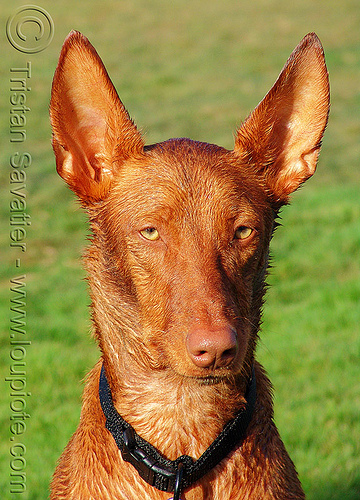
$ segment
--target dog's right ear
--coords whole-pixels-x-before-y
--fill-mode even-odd
[[[274,85],[238,131],[235,144],[235,152],[246,157],[256,172],[264,177],[267,188],[273,200],[278,206],[287,202],[290,194],[312,175],[315,171],[323,134],[327,123],[329,108],[329,80],[322,45],[316,34],[310,33],[300,42],[291,55]]]
[[[131,157],[142,155],[144,143],[139,132],[119,98],[115,89],[98,54],[88,40],[81,33],[72,31],[65,40],[53,81],[50,109],[50,114],[53,133],[53,145],[58,173],[78,195],[85,202],[103,199],[108,193],[115,170],[121,162]]]

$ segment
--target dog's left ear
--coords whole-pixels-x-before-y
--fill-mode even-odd
[[[321,42],[315,34],[311,33],[306,36],[294,50],[272,88],[237,132],[234,151],[250,162],[259,174],[264,176],[267,187],[274,202],[280,204],[287,203],[289,195],[314,173],[316,166],[322,138],[327,123],[329,108],[329,82]]]
[[[57,171],[84,203],[104,199],[108,192],[116,169],[120,167],[122,161],[142,154],[144,146],[142,138],[135,125],[130,118],[115,89],[98,54],[88,40],[80,32],[72,31],[65,40],[53,81],[50,109],[50,114],[53,133],[53,146],[56,158]]]

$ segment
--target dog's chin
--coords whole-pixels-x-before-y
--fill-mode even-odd
[[[209,375],[211,376],[199,377],[191,377],[194,381],[200,385],[210,386],[215,385],[217,385],[225,383],[229,381],[230,377],[226,376],[219,376]]]
[[[225,384],[223,385],[233,384],[238,375],[231,370],[222,370],[216,370],[209,373],[195,373],[190,370],[185,372],[176,371],[177,375],[181,377],[185,381],[202,386],[211,386]]]

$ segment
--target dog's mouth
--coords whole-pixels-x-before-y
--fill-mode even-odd
[[[243,364],[239,358],[235,362],[225,367],[216,367],[202,368],[194,366],[181,364],[177,362],[168,363],[162,367],[166,370],[168,369],[185,381],[201,386],[213,386],[222,384],[228,386],[234,384],[243,370]]]
[[[228,369],[220,369],[222,370],[217,370],[211,373],[205,374],[182,374],[183,378],[196,383],[202,386],[209,386],[223,384],[227,384],[233,382],[236,377],[235,373]]]

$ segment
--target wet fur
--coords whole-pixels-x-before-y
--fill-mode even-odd
[[[53,83],[51,110],[54,149],[59,173],[78,196],[89,217],[92,237],[84,259],[91,295],[94,332],[103,357],[87,377],[79,426],[61,457],[51,485],[51,500],[168,499],[171,494],[158,491],[143,481],[132,466],[124,462],[111,434],[107,431],[98,396],[99,370],[104,362],[117,411],[135,428],[136,432],[172,461],[184,453],[197,459],[243,405],[245,389],[251,367],[255,363],[258,393],[255,411],[244,442],[203,478],[181,494],[184,500],[303,499],[304,495],[293,464],[284,447],[273,421],[271,386],[262,368],[255,360],[255,350],[260,326],[270,244],[279,210],[292,192],[314,172],[328,113],[329,99],[328,79],[321,46],[315,34],[308,35],[295,50],[273,88],[238,131],[233,151],[188,139],[173,139],[147,147],[119,99],[95,50],[81,33],[72,32],[65,42]],[[188,336],[199,330],[207,334],[230,326],[237,334],[236,355],[230,365],[205,368],[193,363],[187,347]],[[161,237],[156,241],[148,241],[140,236],[143,227],[156,227]],[[251,236],[244,241],[234,237],[236,227],[252,227]]]

